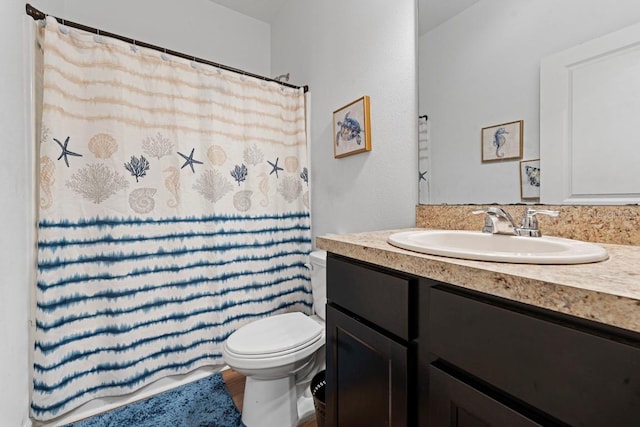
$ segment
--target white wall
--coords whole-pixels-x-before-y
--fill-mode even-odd
[[[28,420],[29,387],[28,378],[29,365],[28,356],[28,322],[29,302],[28,282],[30,275],[30,244],[29,221],[32,192],[27,189],[30,184],[30,161],[24,133],[24,108],[26,107],[22,51],[23,44],[24,3],[19,0],[5,0],[0,3],[0,49],[3,65],[0,69],[0,129],[3,139],[3,164],[0,168],[0,200],[4,201],[0,214],[1,229],[0,237],[0,426],[25,426]]]
[[[291,72],[291,83],[310,85],[310,140],[312,199],[312,228],[314,236],[326,234],[413,226],[415,222],[414,212],[417,201],[417,138],[416,9],[414,0],[397,0],[392,2],[383,0],[289,0],[272,25],[272,74]],[[332,111],[364,95],[371,96],[372,151],[334,160],[332,142]]]
[[[108,1],[74,0],[31,0],[31,4],[42,12],[124,36],[261,75],[270,75],[270,25],[266,23],[236,12],[207,0],[112,0]]]
[[[505,161],[501,163],[481,163],[480,130],[484,127],[520,119],[524,119],[524,160],[539,157],[539,60],[548,55],[640,21],[640,2],[633,0],[482,0],[472,7],[419,38],[420,114],[427,114],[431,123],[431,203],[513,203],[520,202],[518,161]]]
[[[25,14],[25,2],[18,0],[2,0],[0,4],[0,49],[3,65],[0,69],[0,129],[3,139],[3,164],[0,168],[0,199],[5,203],[0,215],[2,227],[0,245],[0,425],[11,427],[28,425],[29,385],[29,355],[28,332],[29,292],[33,275],[33,225],[30,219],[34,195],[30,166],[34,155],[27,137],[24,111],[27,106],[26,81],[23,52],[23,25],[30,20]],[[172,49],[259,74],[268,74],[270,70],[270,28],[268,24],[237,13],[206,0],[163,0],[92,2],[77,0],[33,0],[31,4],[43,12]]]

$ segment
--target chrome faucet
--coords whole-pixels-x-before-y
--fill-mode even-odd
[[[497,207],[489,207],[486,209],[472,211],[472,214],[486,214],[484,221],[484,225],[482,229],[482,232],[494,234],[515,234],[515,224],[510,214],[501,208]]]
[[[489,207],[485,209],[472,211],[472,214],[486,214],[483,227],[482,232],[494,234],[501,234],[534,237],[540,237],[541,233],[538,227],[538,223],[536,215],[541,214],[556,217],[559,215],[559,211],[545,210],[538,210],[531,208],[527,208],[523,218],[519,227],[516,226],[514,221],[510,214],[503,209],[498,207]]]
[[[536,215],[541,214],[546,215],[552,217],[556,217],[559,215],[559,211],[547,210],[540,210],[529,208],[525,212],[520,227],[516,229],[516,235],[520,236],[539,237],[541,236],[541,232],[538,228],[538,223]]]

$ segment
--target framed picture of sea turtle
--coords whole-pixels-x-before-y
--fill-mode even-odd
[[[519,120],[498,125],[482,128],[481,134],[482,148],[482,162],[500,161],[510,159],[521,159],[523,146],[523,120]]]
[[[520,161],[520,173],[521,195],[521,199],[540,199],[540,159],[534,159],[532,160]]]
[[[339,158],[372,150],[371,149],[370,101],[369,96],[364,96],[342,107],[333,112],[333,135],[334,157]]]

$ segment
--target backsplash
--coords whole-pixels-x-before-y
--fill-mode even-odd
[[[553,218],[542,215],[538,216],[539,228],[543,235],[563,237],[591,242],[640,246],[640,205],[606,206],[595,205],[589,206],[567,205],[558,206],[550,205],[521,205],[416,205],[416,227],[424,228],[439,229],[481,230],[484,220],[483,215],[472,215],[471,211],[485,208],[489,206],[499,206],[510,213],[516,223],[520,221],[527,208],[556,210],[560,211],[560,216]]]

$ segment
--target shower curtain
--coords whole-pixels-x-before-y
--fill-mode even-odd
[[[426,115],[418,117],[418,173],[419,195],[419,204],[428,204],[430,201],[431,165],[430,134],[430,123]]]
[[[109,38],[66,27],[49,17],[39,30],[38,41],[42,51],[39,133],[39,208],[32,415],[39,420],[52,419],[92,399],[129,393],[162,377],[187,372],[205,365],[222,364],[221,344],[236,328],[256,318],[286,311],[311,311],[311,292],[306,257],[311,249],[304,90],[294,89],[182,59]]]

